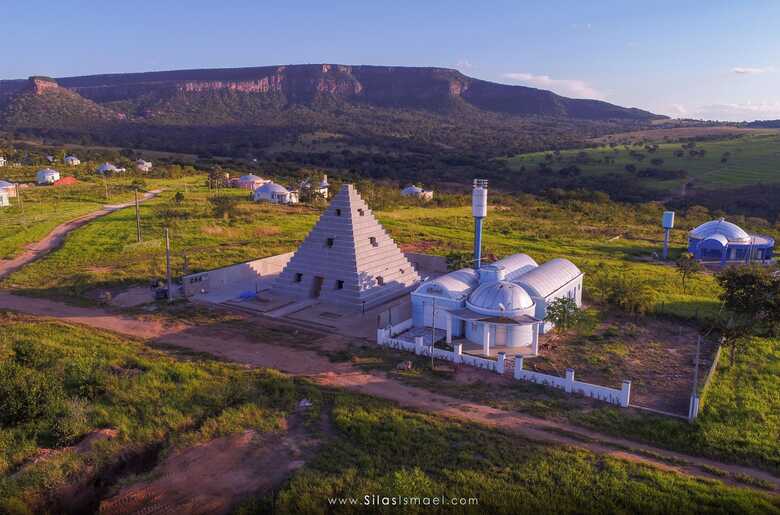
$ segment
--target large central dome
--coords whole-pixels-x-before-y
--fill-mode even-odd
[[[469,297],[466,303],[468,308],[480,314],[499,316],[514,316],[522,314],[534,306],[533,301],[523,287],[505,280],[480,285]]]
[[[751,239],[748,233],[738,226],[721,218],[721,219],[709,221],[697,227],[690,232],[690,237],[696,239],[702,240],[716,236],[721,235],[729,242],[750,242]]]

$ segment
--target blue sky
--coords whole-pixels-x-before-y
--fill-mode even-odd
[[[132,1],[4,0],[0,5],[0,78],[20,78],[35,74],[62,76],[114,72],[326,62],[335,63],[457,67],[467,75],[494,81],[550,89],[566,96],[598,98],[622,105],[640,107],[668,115],[737,120],[780,118],[780,2],[772,0],[731,2],[719,1],[540,1],[392,1],[269,2],[242,0]]]

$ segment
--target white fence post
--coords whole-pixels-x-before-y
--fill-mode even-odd
[[[456,343],[455,345],[454,343],[453,359],[454,363],[461,363],[462,361],[462,344],[460,343]]]
[[[572,393],[574,390],[574,370],[570,368],[566,368],[566,382],[565,391],[568,393]]]
[[[620,398],[620,407],[628,407],[630,402],[631,381],[625,379],[622,384]]]
[[[499,352],[497,361],[496,366],[496,372],[499,374],[503,374],[505,370],[505,358],[506,356],[505,352]]]
[[[414,341],[415,345],[415,352],[418,356],[423,354],[423,337],[421,336],[417,336]]]
[[[520,378],[521,380],[521,373],[523,369],[523,356],[519,354],[518,353],[515,357],[514,378],[519,380]]]

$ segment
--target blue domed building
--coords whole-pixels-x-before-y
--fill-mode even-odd
[[[696,259],[706,262],[718,262],[722,264],[755,261],[767,261],[772,259],[775,240],[768,236],[748,233],[738,226],[722,218],[707,222],[690,231],[688,238],[688,250]]]

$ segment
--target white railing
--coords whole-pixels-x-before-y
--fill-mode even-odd
[[[628,407],[630,398],[631,381],[623,381],[621,389],[611,388],[574,380],[574,369],[567,369],[565,378],[523,369],[523,356],[517,355],[515,359],[514,378],[562,390],[568,393],[578,394],[623,407]],[[424,345],[423,337],[419,336],[415,337],[413,342],[391,337],[391,329],[377,329],[377,343],[382,346],[398,350],[413,352],[418,355],[430,357],[432,351],[434,358],[488,370],[501,374],[505,372],[506,360],[505,353],[499,352],[496,360],[489,359],[462,353],[462,344],[455,343],[453,352]]]
[[[574,380],[574,369],[567,369],[565,378],[531,371],[523,370],[523,356],[517,355],[515,359],[515,366],[514,375],[515,379],[528,381],[560,389],[570,393],[579,394],[623,407],[629,407],[631,381],[623,381],[621,389],[616,389]]]

